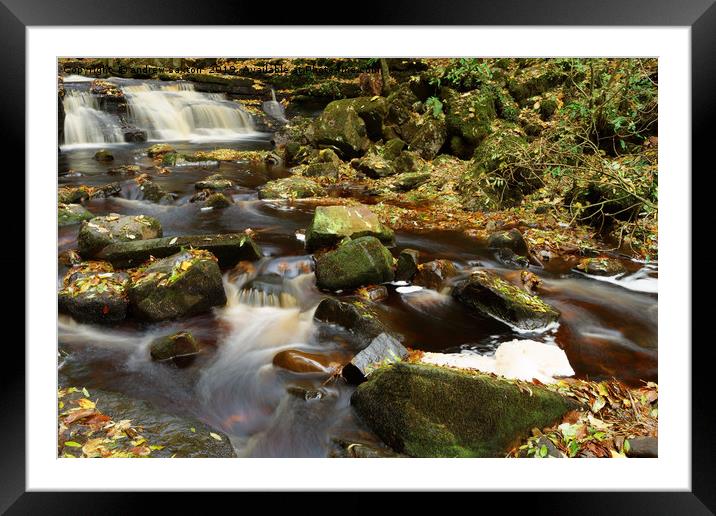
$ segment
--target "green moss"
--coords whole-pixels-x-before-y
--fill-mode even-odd
[[[518,387],[515,383],[480,374],[473,374],[434,366],[398,363],[374,372],[369,381],[360,385],[351,398],[351,402],[359,416],[379,437],[396,451],[416,457],[501,457],[534,427],[543,428],[557,420],[575,404],[569,400],[545,389],[532,385],[527,389]]]
[[[392,281],[393,277],[393,258],[390,252],[375,237],[366,236],[353,240],[349,240],[341,245],[336,250],[324,254],[316,260],[316,281],[319,288],[335,291],[345,289],[353,289],[364,285],[375,284]]]

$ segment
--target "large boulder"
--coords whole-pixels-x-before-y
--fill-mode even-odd
[[[363,155],[369,143],[365,123],[351,103],[342,101],[333,101],[327,105],[324,111],[315,121],[313,127],[315,143],[319,146],[331,147],[339,150],[345,159]]]
[[[59,291],[58,300],[58,307],[60,312],[67,313],[80,322],[102,323],[112,323],[125,319],[128,304],[127,289],[129,282],[129,276],[123,272],[115,272],[110,264],[103,262],[86,262],[73,267],[66,275],[63,281],[63,288]]]
[[[316,197],[323,197],[327,195],[325,189],[313,180],[299,176],[293,176],[270,181],[258,188],[258,195],[259,199],[298,199]]]
[[[312,251],[324,247],[334,246],[346,237],[355,238],[366,236],[372,236],[377,238],[387,245],[392,245],[394,241],[394,234],[392,230],[381,223],[378,218],[367,206],[320,206],[316,208],[312,221],[306,232],[306,249]]]
[[[417,121],[415,134],[410,140],[409,150],[414,151],[424,159],[431,160],[437,155],[447,139],[447,132],[445,120],[441,118],[436,118],[429,114],[425,114]]]
[[[490,93],[480,90],[475,90],[461,94],[448,88],[444,88],[441,92],[444,100],[447,127],[449,135],[460,137],[466,144],[474,149],[490,132],[491,121],[496,117],[494,98]]]
[[[162,258],[170,256],[178,252],[183,248],[194,248],[208,251],[218,259],[219,266],[223,268],[230,267],[241,261],[255,261],[262,257],[261,249],[250,236],[242,233],[234,234],[199,235],[191,236],[168,237],[138,241],[124,242],[111,245],[102,250],[98,255],[104,260],[108,261],[117,267],[129,267],[141,264],[151,257]]]
[[[106,246],[121,242],[130,242],[156,238],[162,236],[162,228],[160,222],[155,218],[143,215],[127,216],[112,213],[105,216],[95,217],[88,221],[83,221],[79,231],[78,240],[78,249],[80,254],[86,258],[94,256]]]
[[[58,226],[65,226],[79,223],[86,220],[92,219],[95,216],[80,204],[58,204]]]
[[[555,321],[559,318],[559,312],[536,296],[532,295],[512,284],[504,280],[491,271],[481,270],[475,272],[467,279],[458,284],[453,291],[453,296],[459,301],[471,308],[483,314],[487,315],[524,330],[534,330],[542,328]]]
[[[316,278],[318,288],[334,291],[346,289],[353,289],[364,285],[375,284],[392,281],[394,277],[392,268],[393,259],[391,254],[376,237],[366,236],[353,240],[349,240],[333,251],[325,253],[316,259]]]
[[[373,97],[360,97],[349,99],[335,101],[336,103],[343,104],[352,107],[363,121],[365,125],[367,134],[370,139],[375,141],[379,140],[382,136],[383,121],[388,113],[388,103],[385,97],[375,96]]]
[[[359,416],[382,440],[396,451],[416,457],[504,457],[508,450],[529,434],[532,428],[544,428],[557,421],[576,404],[570,400],[536,385],[530,385],[528,389],[487,375],[470,373],[441,367],[400,362],[374,372],[368,381],[361,384],[352,395],[351,403]]]
[[[140,270],[142,275],[135,280],[129,290],[129,298],[132,311],[141,319],[157,321],[192,315],[208,311],[215,306],[221,306],[227,303],[220,270],[214,256],[207,251],[191,249],[157,261]]]

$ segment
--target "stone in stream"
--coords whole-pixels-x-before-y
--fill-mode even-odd
[[[144,200],[157,203],[168,203],[173,201],[174,197],[171,193],[167,192],[154,182],[148,179],[144,179],[138,182],[137,180],[139,189],[142,193]]]
[[[349,440],[334,438],[332,440],[333,448],[329,455],[332,458],[405,458],[406,456],[395,452],[383,444],[366,443],[356,442]]]
[[[316,283],[319,288],[334,291],[346,289],[352,289],[366,285],[383,283],[392,281],[394,277],[392,268],[393,264],[393,257],[377,238],[370,236],[366,236],[345,242],[335,250],[325,253],[316,259]]]
[[[199,350],[198,343],[190,332],[184,331],[159,337],[153,340],[150,345],[150,355],[153,361],[164,361],[173,360],[174,363],[180,366],[187,365],[198,354]]]
[[[490,235],[487,242],[490,249],[506,249],[511,251],[518,255],[525,257],[529,256],[528,246],[521,232],[515,228],[508,231],[498,231],[491,234]]]
[[[351,403],[359,417],[387,444],[396,451],[415,457],[502,457],[534,428],[544,428],[560,420],[565,413],[578,407],[576,402],[533,384],[526,389],[510,382],[482,374],[477,374],[440,367],[399,362],[373,372],[367,381],[359,385],[351,398]]]
[[[95,216],[80,204],[58,204],[58,226],[63,226],[75,224],[82,222],[82,221],[91,219]]]
[[[359,115],[351,102],[339,101],[333,101],[327,105],[323,112],[313,123],[313,138],[316,145],[320,147],[332,147],[338,149],[344,159],[356,157],[362,155],[368,147],[369,142],[365,123]]]
[[[377,238],[386,245],[392,245],[394,241],[394,234],[392,230],[381,223],[377,216],[366,206],[361,205],[357,206],[320,206],[316,208],[312,221],[306,232],[306,250],[311,251],[325,247],[334,246],[347,237],[354,238],[365,236],[372,236]]]
[[[395,278],[396,281],[411,281],[417,272],[418,271],[419,251],[412,249],[403,249],[400,253],[397,259]]]
[[[348,356],[340,352],[336,352],[327,354],[320,353],[311,353],[294,349],[288,349],[280,352],[275,355],[272,362],[274,366],[280,368],[299,373],[327,373],[339,369],[341,365],[348,360]]]
[[[202,190],[206,189],[211,190],[223,190],[228,189],[233,187],[233,182],[219,174],[214,174],[204,179],[199,181],[195,185],[196,190]]]
[[[588,274],[600,276],[612,276],[625,273],[626,269],[619,260],[605,257],[599,258],[583,258],[575,268],[575,269],[581,272]]]
[[[130,176],[138,175],[141,171],[141,167],[138,165],[123,165],[118,167],[113,168],[108,171],[107,174],[111,175]]]
[[[193,315],[209,311],[212,307],[225,305],[226,299],[221,273],[214,256],[206,251],[194,249],[188,251],[184,251],[151,263],[142,270],[139,279],[135,280],[129,289],[130,310],[142,320],[158,321]]]
[[[293,176],[270,181],[258,188],[258,195],[259,199],[298,199],[316,197],[325,197],[327,194],[324,188],[313,180],[299,176]]]
[[[233,199],[229,196],[220,192],[217,192],[212,194],[207,197],[205,202],[206,206],[216,209],[226,208],[233,204]]]
[[[382,367],[401,360],[408,356],[408,350],[396,339],[392,336],[386,333],[382,333],[374,338],[367,347],[354,356],[350,362],[343,367],[342,371],[342,375],[350,384],[359,384],[363,382],[370,376],[372,372]]]
[[[559,312],[536,296],[528,293],[514,285],[504,280],[491,271],[481,270],[473,273],[469,279],[463,281],[454,288],[453,295],[457,300],[474,310],[524,330],[535,330],[545,327],[559,318]]]
[[[94,156],[94,159],[101,162],[107,162],[112,161],[114,160],[114,156],[108,151],[103,149],[96,152]]]
[[[106,247],[97,255],[118,267],[130,267],[138,265],[146,261],[152,256],[156,258],[163,258],[175,254],[183,248],[190,248],[207,250],[217,257],[220,268],[231,267],[242,260],[255,261],[263,256],[260,247],[247,235],[243,233],[234,234],[204,235],[168,237],[118,243]]]
[[[115,195],[121,192],[121,185],[116,182],[99,187],[93,187],[84,185],[68,186],[63,186],[58,189],[58,204],[72,204],[79,203],[92,198],[104,198]]]
[[[83,221],[78,234],[78,251],[85,258],[93,257],[108,245],[120,242],[134,242],[142,240],[153,239],[162,236],[162,227],[157,219],[145,215],[127,216],[112,213],[105,216],[95,217],[87,221]]]
[[[320,302],[314,313],[314,318],[319,321],[327,323],[337,324],[357,335],[366,343],[370,342],[374,338],[383,333],[388,331],[369,307],[359,301],[342,301],[332,298],[326,298]]]
[[[128,304],[127,289],[129,282],[129,276],[123,272],[115,272],[110,264],[102,262],[86,262],[73,267],[66,275],[63,282],[63,286],[58,295],[58,308],[60,312],[69,314],[75,319],[81,322],[102,323],[111,323],[123,320],[126,316]]]
[[[149,147],[147,151],[148,156],[153,158],[159,156],[161,156],[167,153],[176,153],[176,151],[171,145],[167,144],[159,143],[160,144],[155,144]]]
[[[413,284],[434,290],[439,292],[446,286],[448,281],[453,277],[457,276],[458,272],[453,262],[449,260],[442,259],[438,259],[419,265],[416,273],[413,278]]]

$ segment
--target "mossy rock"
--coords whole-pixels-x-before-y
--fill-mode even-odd
[[[490,132],[491,121],[496,117],[495,102],[492,93],[486,89],[474,90],[466,94],[460,94],[448,88],[443,88],[441,93],[445,103],[445,117],[449,136],[458,136],[468,145],[474,147],[482,141]]]
[[[400,191],[408,191],[414,189],[430,180],[431,176],[430,172],[410,172],[398,175],[394,184],[395,188]]]
[[[153,340],[150,345],[150,355],[153,361],[163,361],[177,358],[181,359],[198,354],[199,348],[196,340],[190,332],[183,331],[160,337]]]
[[[142,272],[142,276],[133,283],[128,292],[131,310],[138,318],[151,321],[157,321],[189,316],[209,311],[212,307],[226,305],[226,298],[220,270],[213,256],[205,251],[184,251],[150,264]]]
[[[387,97],[388,109],[387,122],[400,126],[409,121],[413,113],[413,105],[419,102],[419,98],[415,95],[407,83],[402,83]]]
[[[576,408],[576,403],[553,392],[531,384],[528,389],[518,387],[514,383],[485,375],[468,373],[440,367],[399,362],[375,371],[368,381],[361,384],[351,397],[351,404],[360,418],[387,444],[396,451],[415,457],[502,457],[534,428],[544,428],[558,421],[569,410]]]
[[[339,167],[333,163],[327,162],[314,162],[307,165],[301,169],[304,176],[311,177],[325,177],[335,179],[337,179],[339,175]]]
[[[313,180],[299,176],[294,176],[270,181],[258,188],[258,195],[259,199],[297,199],[317,197],[325,197],[327,194],[324,188]]]
[[[612,276],[625,273],[627,271],[623,264],[617,259],[605,257],[601,257],[597,258],[583,258],[574,269],[587,274],[601,276]]]
[[[388,113],[388,103],[386,98],[378,96],[376,97],[360,97],[334,101],[338,104],[352,107],[365,124],[367,136],[374,141],[379,140],[382,136],[382,131],[383,121]]]
[[[85,258],[92,257],[108,245],[121,242],[127,242],[158,238],[162,236],[162,228],[160,222],[155,218],[143,215],[129,216],[124,216],[116,214],[110,214],[83,221],[78,234],[78,252]]]
[[[410,173],[419,171],[424,164],[423,159],[415,152],[403,150],[395,160],[394,164],[397,173]]]
[[[390,160],[396,159],[407,145],[402,139],[398,138],[390,138],[385,144],[382,149],[382,155],[385,159]]]
[[[214,174],[205,178],[195,183],[195,188],[198,190],[215,190],[217,191],[224,190],[234,187],[233,182],[220,174]]]
[[[69,314],[78,321],[82,322],[106,324],[121,321],[126,317],[128,304],[127,289],[129,282],[129,276],[123,272],[114,272],[110,265],[102,262],[88,262],[78,264],[69,271],[63,280],[63,286],[58,295],[58,308],[60,312]]]
[[[414,135],[410,140],[409,150],[414,151],[421,157],[426,160],[432,160],[439,152],[446,142],[447,136],[447,129],[445,120],[442,118],[436,118],[429,114],[424,114],[418,121],[416,125],[417,130]]]
[[[174,195],[166,191],[160,186],[154,182],[146,179],[139,184],[139,189],[142,193],[144,200],[157,203],[171,203],[174,199]]]
[[[85,208],[79,204],[58,204],[58,226],[65,226],[79,223],[85,220],[89,220],[95,216]]]
[[[176,153],[176,151],[170,144],[158,143],[160,144],[155,144],[151,146],[147,149],[147,153],[149,157],[154,157],[161,156],[168,153]]]
[[[358,160],[356,166],[357,170],[371,178],[377,179],[393,175],[396,173],[393,163],[379,154],[370,152]]]
[[[345,242],[335,250],[325,253],[316,259],[316,281],[319,288],[334,291],[357,288],[361,286],[392,281],[394,277],[393,270],[393,259],[391,254],[376,237],[366,236]]]
[[[404,249],[399,254],[396,265],[395,278],[398,281],[411,281],[418,271],[419,257],[419,251],[412,249]]]
[[[66,186],[58,188],[58,204],[77,204],[90,198],[92,193],[92,188],[80,185],[78,186]]]
[[[327,105],[322,114],[313,123],[313,137],[316,145],[337,148],[344,158],[350,158],[362,155],[368,147],[369,140],[367,134],[365,123],[350,102],[334,101]]]
[[[559,318],[559,312],[536,296],[531,294],[504,280],[491,271],[481,270],[475,272],[466,280],[457,285],[454,290],[453,295],[457,300],[474,310],[524,330],[535,330],[545,327]]]
[[[326,298],[320,302],[314,313],[314,318],[318,321],[339,325],[348,330],[360,338],[364,344],[366,344],[382,333],[388,332],[387,329],[368,305],[360,301],[354,299],[341,301],[333,298]]]
[[[205,206],[216,209],[220,209],[228,207],[232,205],[233,201],[231,197],[225,194],[220,192],[216,192],[208,196],[205,202]]]
[[[114,160],[114,157],[111,152],[108,151],[103,149],[96,152],[94,156],[94,159],[101,162],[109,162]]]
[[[543,63],[538,63],[521,71],[507,81],[507,88],[514,99],[521,103],[530,98],[539,95],[558,85],[561,79],[560,74],[552,67],[547,66]]]
[[[394,244],[394,234],[392,230],[381,223],[377,216],[366,206],[320,206],[316,208],[312,221],[306,232],[306,249],[311,251],[325,247],[330,247],[336,245],[346,237],[357,238],[364,236],[372,236],[377,238],[385,244],[390,245]]]

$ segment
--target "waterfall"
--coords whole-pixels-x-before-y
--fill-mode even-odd
[[[254,132],[253,124],[250,115],[243,110],[239,104],[227,100],[224,95],[196,92],[191,83],[177,82],[175,83],[138,83],[122,84],[121,88],[127,100],[130,117],[136,126],[147,131],[148,139],[158,141],[195,140],[233,140]]]
[[[274,89],[271,89],[272,100],[263,102],[263,108],[264,112],[274,119],[282,123],[287,123],[288,121],[285,115],[285,111],[282,105],[278,102],[277,102]]]
[[[123,134],[117,118],[100,110],[97,100],[93,95],[88,92],[67,89],[63,101],[65,114],[64,127],[64,145],[79,145],[113,143],[123,143]]]

